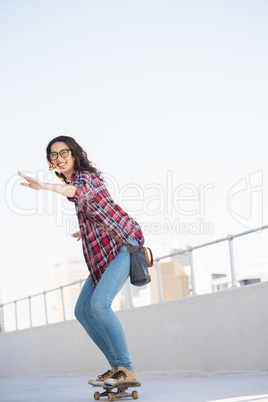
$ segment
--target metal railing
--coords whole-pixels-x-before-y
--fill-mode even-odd
[[[233,239],[250,234],[258,232],[263,230],[268,229],[268,224],[260,227],[235,234],[234,235],[230,234],[223,238],[194,246],[189,246],[183,250],[174,251],[174,252],[154,259],[156,265],[158,284],[159,301],[164,302],[163,291],[161,269],[160,261],[164,259],[187,253],[189,257],[190,275],[191,286],[192,290],[191,295],[193,296],[197,295],[196,288],[195,272],[193,260],[193,251],[202,248],[217,244],[217,243],[228,242],[231,279],[232,288],[237,288],[233,246]],[[19,330],[18,319],[18,303],[28,300],[28,305],[29,327],[33,327],[32,312],[32,299],[35,297],[42,296],[43,300],[43,307],[45,319],[45,324],[49,325],[47,295],[53,292],[60,291],[60,295],[62,314],[62,321],[67,321],[65,306],[64,293],[64,289],[79,284],[80,286],[80,290],[85,279],[80,279],[80,280],[46,291],[7,303],[0,305],[0,329],[5,332],[5,315],[4,310],[7,306],[12,305],[14,306],[14,311],[15,329]],[[134,308],[133,295],[133,291],[130,282],[128,282],[129,290],[129,303],[131,308]]]
[[[236,276],[234,258],[233,243],[233,239],[250,234],[258,232],[263,230],[268,229],[268,224],[260,227],[235,234],[234,235],[230,234],[223,238],[222,238],[195,246],[188,246],[187,249],[174,252],[170,254],[160,257],[155,258],[156,265],[157,269],[158,285],[159,289],[159,300],[163,302],[163,293],[161,277],[161,271],[160,260],[168,257],[172,257],[176,255],[183,254],[187,252],[189,253],[190,277],[191,279],[192,291],[191,295],[197,295],[196,288],[195,273],[193,259],[193,251],[202,248],[217,244],[223,242],[228,241],[229,248],[230,268],[232,287],[233,288],[237,287],[236,280]]]
[[[16,300],[0,305],[0,319],[1,317],[0,323],[2,331],[6,330],[5,329],[5,321],[4,308],[13,305],[14,307],[14,315],[15,327],[18,331],[18,303],[25,301],[28,301],[28,305],[29,327],[33,328],[32,311],[32,299],[39,296],[43,296],[43,306],[45,318],[45,324],[48,325],[49,323],[48,315],[48,311],[47,294],[55,292],[60,291],[61,307],[62,309],[63,321],[66,321],[67,317],[66,316],[65,308],[64,293],[64,289],[78,284],[80,285],[80,291],[82,288],[82,284],[87,279],[80,279],[73,282],[62,286],[38,293],[31,295],[27,297]]]

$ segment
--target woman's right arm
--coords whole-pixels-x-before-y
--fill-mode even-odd
[[[32,189],[39,190],[49,190],[65,196],[70,198],[74,197],[74,196],[76,192],[76,188],[75,186],[66,184],[67,185],[57,184],[47,183],[41,182],[41,181],[34,178],[29,177],[25,175],[20,172],[18,172],[19,176],[25,179],[28,183],[19,183],[23,186],[28,187]]]

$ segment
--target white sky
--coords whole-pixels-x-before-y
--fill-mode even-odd
[[[53,194],[31,191],[20,186],[16,176],[17,170],[50,180],[45,159],[45,148],[50,139],[61,134],[73,136],[88,152],[89,157],[104,174],[114,198],[144,226],[147,244],[152,246],[155,255],[161,255],[162,246],[195,245],[268,223],[267,210],[267,174],[268,40],[267,30],[268,2],[259,0],[245,1],[155,1],[88,1],[28,1],[0,0],[0,25],[1,57],[0,70],[1,90],[0,125],[2,142],[1,231],[0,279],[1,299],[5,302],[50,288],[52,264],[63,256],[81,256],[81,245],[70,237],[76,221],[72,205]],[[252,261],[268,258],[266,233],[235,241],[237,269],[247,268]],[[217,271],[228,270],[227,244],[200,251],[195,257],[196,264],[204,264]],[[195,197],[192,201],[179,199],[182,195]],[[29,214],[26,210],[38,208],[38,213]],[[171,225],[178,228],[176,233],[171,233]],[[204,235],[204,227],[210,230]]]

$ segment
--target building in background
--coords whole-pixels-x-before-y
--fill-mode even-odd
[[[53,284],[54,288],[60,288],[64,286],[63,288],[53,292],[53,297],[50,304],[51,316],[51,322],[59,322],[63,320],[65,315],[66,320],[74,318],[74,308],[84,282],[88,275],[88,269],[85,261],[75,257],[66,257],[54,264],[53,271]],[[112,306],[115,311],[118,310],[131,307],[130,291],[131,292],[135,306],[139,306],[151,304],[150,296],[147,287],[138,288],[138,287],[131,286],[128,280],[114,300]],[[64,299],[64,311],[63,308],[63,301]],[[77,284],[71,285],[76,282]]]
[[[176,260],[169,258],[168,259],[161,261],[160,268],[161,266],[161,275],[162,285],[163,301],[170,300],[181,298],[190,295],[189,281],[189,277],[185,272],[182,265]],[[155,303],[159,302],[159,295],[158,278],[156,264],[150,269],[151,275],[152,280],[150,286],[150,302]]]
[[[0,333],[4,327],[12,330],[17,322],[19,329],[26,328],[30,325],[35,326],[58,322],[74,318],[74,308],[78,297],[85,280],[88,276],[88,269],[84,260],[76,257],[65,257],[53,265],[53,288],[47,291],[22,300],[18,308],[18,320],[14,315],[14,304],[5,305],[3,311],[0,304]],[[189,262],[189,256],[187,251],[183,254],[179,254],[164,258],[160,260],[160,271],[162,296],[164,301],[186,297],[192,294],[192,286]],[[113,302],[113,309],[117,310],[148,305],[159,302],[159,275],[156,264],[149,269],[152,280],[147,286],[141,287],[132,286],[128,280]],[[203,265],[194,264],[194,269],[197,295],[224,290],[232,287],[230,274],[212,272],[209,268]],[[243,286],[261,282],[268,281],[268,260],[249,263],[249,268],[237,273],[236,278],[236,286]],[[164,255],[169,255],[179,250],[169,250]],[[25,310],[25,315],[20,313],[20,309]]]
[[[250,264],[248,269],[242,271],[237,273],[236,278],[237,286],[244,286],[261,282],[268,281],[268,260],[260,260],[262,261],[257,261]],[[227,289],[232,287],[231,279],[225,275],[219,278],[213,278],[212,285],[212,290],[217,291]]]
[[[189,276],[185,272],[184,268],[189,265],[189,256],[187,251],[186,253],[177,255],[170,258],[164,259],[160,261],[161,273],[161,277],[163,296],[163,300],[171,300],[176,299],[190,295],[190,283]],[[133,306],[138,307],[148,305],[159,302],[159,290],[157,269],[155,263],[149,270],[152,280],[147,286],[141,287],[131,286],[128,280],[115,300],[113,305],[115,309],[127,308],[131,307],[130,292],[132,293],[133,301]],[[167,254],[182,250],[174,249],[169,249],[165,248],[165,250],[161,250],[160,255]]]
[[[74,318],[74,308],[78,297],[84,282],[88,275],[88,270],[85,261],[81,259],[72,257],[62,259],[55,264],[53,268],[53,278],[54,288],[61,288],[62,286],[69,285],[54,292],[51,301],[52,321],[55,322],[61,321],[65,318],[70,319]],[[192,287],[188,251],[183,254],[178,254],[160,260],[160,265],[163,301],[172,300],[189,296],[192,292]],[[128,280],[116,297],[112,306],[114,310],[143,306],[159,302],[159,289],[158,276],[156,264],[151,268],[149,268],[152,280],[147,286],[141,287],[132,286]],[[226,289],[231,287],[231,282],[230,277],[223,273],[213,273],[205,266],[200,266],[196,263],[194,269],[195,270],[196,288],[197,294],[203,294]],[[241,275],[237,275],[237,282],[238,286],[259,282],[264,280],[268,280],[268,261],[261,261],[253,264],[249,270]],[[169,249],[166,255],[174,253],[181,250]],[[63,300],[64,302],[64,311],[63,308]]]
[[[72,257],[63,258],[54,265],[53,270],[53,283],[55,288],[59,288],[65,285],[70,285],[58,291],[52,293],[54,294],[51,307],[52,311],[53,318],[53,322],[57,322],[62,321],[65,315],[65,319],[70,319],[74,318],[74,308],[78,297],[84,282],[88,275],[88,269],[85,261],[78,258]],[[64,301],[64,311],[63,307],[62,298]],[[78,282],[76,284],[72,285],[74,282]]]
[[[260,260],[258,261],[253,262],[249,265],[249,269],[244,272],[243,273],[243,274],[238,276],[241,286],[253,283],[268,281],[268,261],[266,260]]]
[[[88,275],[88,270],[84,260],[73,257],[66,257],[54,264],[53,271],[53,284],[54,288],[63,288],[53,292],[53,296],[50,307],[52,317],[51,321],[56,322],[62,321],[64,318],[69,319],[74,318],[74,308],[78,297],[85,279]],[[189,278],[185,272],[184,268],[188,263],[188,255],[183,254],[161,261],[161,272],[163,295],[164,300],[172,300],[190,295]],[[115,311],[118,310],[132,307],[133,304],[136,307],[148,305],[159,301],[158,283],[156,265],[151,268],[149,268],[152,280],[147,286],[141,287],[132,286],[128,280],[114,300],[112,306]],[[64,302],[64,311],[63,308],[63,300]]]

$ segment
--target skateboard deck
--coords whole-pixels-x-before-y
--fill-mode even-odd
[[[123,383],[125,384],[121,386],[117,385],[112,386],[106,385],[93,385],[93,387],[102,387],[105,391],[101,393],[99,392],[95,392],[94,395],[94,400],[98,400],[102,397],[108,396],[108,400],[110,401],[114,401],[116,399],[128,397],[132,397],[134,399],[138,399],[139,396],[137,391],[135,390],[131,392],[127,392],[128,388],[135,387],[140,387],[141,383],[137,381],[133,382],[129,382]]]

